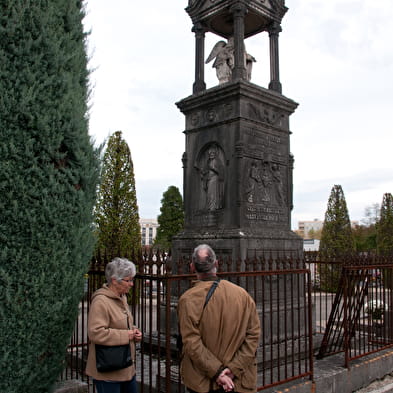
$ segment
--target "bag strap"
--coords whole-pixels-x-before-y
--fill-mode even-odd
[[[220,279],[218,277],[218,279],[214,281],[209,290],[206,297],[201,317],[202,317],[203,313],[204,310],[209,301],[213,294],[219,283]],[[180,332],[180,328],[178,324],[178,332],[179,332],[176,336],[176,346],[180,352],[181,354],[183,345],[182,341],[182,338]]]
[[[204,308],[205,308],[213,294],[218,285],[220,281],[219,277],[218,279],[214,281],[209,290],[206,297],[204,305],[203,309]]]

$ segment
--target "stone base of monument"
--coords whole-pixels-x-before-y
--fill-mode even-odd
[[[172,245],[172,261],[178,261],[182,258],[189,258],[197,245],[204,243],[209,244],[214,250],[218,258],[230,258],[235,264],[238,259],[243,261],[247,259],[259,258],[270,259],[279,259],[288,257],[297,258],[302,258],[303,241],[300,237],[291,231],[276,230],[262,231],[253,231],[249,229],[242,229],[222,230],[215,228],[214,230],[208,229],[201,231],[185,231],[174,238]],[[172,267],[172,273],[176,272],[175,262]],[[261,270],[267,268],[261,265]]]

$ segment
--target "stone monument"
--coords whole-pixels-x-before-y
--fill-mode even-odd
[[[190,0],[186,10],[192,19],[195,36],[195,78],[192,95],[178,102],[177,106],[185,116],[185,128],[186,146],[183,158],[184,182],[185,228],[173,241],[173,257],[189,256],[195,246],[201,242],[210,244],[219,255],[241,260],[257,256],[302,254],[303,240],[291,231],[293,157],[290,152],[289,116],[296,110],[297,103],[284,96],[279,78],[279,59],[278,42],[282,19],[287,10],[283,0]],[[270,82],[267,89],[251,82],[252,67],[259,65],[255,58],[246,52],[245,39],[263,32],[268,32],[270,45]],[[219,82],[217,86],[207,89],[204,79],[205,63],[213,62]],[[208,31],[222,38],[211,50],[205,61],[205,35]]]

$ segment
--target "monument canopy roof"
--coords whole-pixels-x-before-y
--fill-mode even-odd
[[[227,38],[233,35],[233,16],[230,10],[234,5],[242,4],[246,7],[248,12],[245,17],[245,38],[249,37],[266,30],[273,21],[280,23],[287,10],[285,4],[285,0],[250,0],[246,1],[242,0],[189,0],[189,4],[186,10],[190,16],[194,24],[201,23],[210,31],[220,36]]]

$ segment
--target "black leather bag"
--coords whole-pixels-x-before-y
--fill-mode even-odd
[[[105,372],[114,371],[126,368],[133,364],[131,356],[130,344],[114,346],[107,346],[103,345],[95,344],[96,358],[96,367],[99,372]]]

